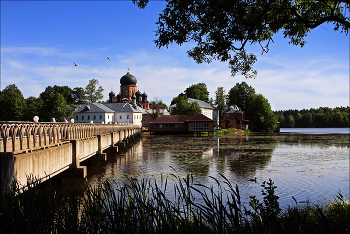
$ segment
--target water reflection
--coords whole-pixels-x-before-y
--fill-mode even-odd
[[[133,178],[150,177],[158,180],[162,177],[170,178],[172,173],[181,177],[192,173],[198,182],[210,184],[214,181],[208,177],[220,178],[220,174],[225,175],[232,183],[240,185],[242,196],[247,199],[251,195],[259,195],[261,190],[261,182],[272,178],[278,188],[282,203],[287,204],[292,201],[291,195],[301,200],[321,198],[326,197],[330,199],[337,193],[339,189],[349,195],[349,179],[348,175],[349,167],[348,149],[349,145],[349,135],[339,135],[335,134],[317,135],[279,133],[281,134],[252,134],[247,136],[227,137],[202,136],[196,137],[184,135],[144,135],[130,143],[124,148],[120,148],[119,153],[108,153],[108,158],[106,162],[92,162],[88,169],[88,181],[95,185],[99,180],[110,179],[127,184],[127,178]],[[258,177],[257,184],[248,180],[255,177]]]
[[[276,141],[265,144],[262,145],[255,141],[249,141],[249,139],[241,139],[237,145],[238,139],[222,139],[223,143],[219,151],[219,155],[222,160],[227,162],[231,171],[235,174],[240,177],[245,177],[254,175],[258,169],[263,169],[270,161],[273,151],[277,145],[277,139]],[[220,173],[224,173],[224,168],[222,164],[218,169]],[[230,148],[231,145],[235,145],[235,148]],[[224,143],[228,141],[229,142],[228,146]],[[252,146],[249,148],[242,146]],[[239,150],[236,145],[240,146]],[[230,144],[230,140],[233,143]]]
[[[312,134],[288,133],[280,133],[279,135],[278,133],[279,141],[280,142],[289,145],[295,146],[297,145],[306,146],[325,147],[329,147],[333,146],[343,148],[349,148],[350,140],[350,134],[316,134],[318,135]]]

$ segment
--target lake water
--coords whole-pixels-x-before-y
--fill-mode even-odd
[[[301,133],[306,134],[327,134],[331,133],[346,134],[350,134],[350,128],[281,128],[280,131],[281,132]]]
[[[310,201],[315,203],[322,202],[326,199],[332,199],[340,192],[349,199],[349,134],[314,134],[295,132],[281,132],[272,134],[251,134],[244,136],[231,136],[227,137],[209,136],[163,135],[143,135],[135,140],[126,147],[120,149],[118,153],[108,153],[108,160],[104,162],[93,162],[88,168],[88,182],[94,184],[101,180],[108,179],[124,183],[128,182],[127,178],[150,178],[160,181],[161,177],[168,178],[170,186],[167,193],[169,197],[173,196],[172,185],[172,173],[182,178],[189,174],[194,175],[194,180],[207,185],[215,185],[215,181],[210,176],[222,181],[221,174],[228,178],[231,183],[238,185],[244,205],[248,205],[249,196],[256,195],[261,201],[261,183],[271,178],[277,187],[276,193],[280,198],[281,207],[294,204],[292,196],[299,202]],[[257,177],[257,183],[248,180]]]

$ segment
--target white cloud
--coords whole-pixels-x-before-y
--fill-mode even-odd
[[[76,51],[63,53],[58,49],[46,47],[28,47],[22,48],[8,47],[1,50],[3,57],[1,67],[1,89],[10,84],[16,84],[22,92],[25,97],[33,96],[37,97],[48,86],[56,85],[73,87],[85,87],[90,79],[98,79],[105,90],[104,95],[104,100],[108,100],[108,94],[113,86],[114,92],[118,93],[120,84],[120,78],[127,73],[127,64],[130,63],[130,71],[138,80],[138,86],[141,92],[147,92],[149,101],[157,97],[169,105],[172,99],[192,84],[203,83],[207,85],[211,97],[215,98],[215,92],[220,85],[227,92],[237,83],[244,81],[255,88],[256,92],[264,95],[269,101],[274,110],[287,109],[317,108],[321,106],[327,106],[332,107],[349,105],[349,89],[348,64],[343,61],[339,61],[322,58],[306,61],[302,59],[296,60],[280,57],[265,57],[259,59],[257,79],[246,79],[239,75],[232,77],[226,63],[214,62],[210,64],[195,64],[192,59],[188,58],[188,66],[184,66],[184,60],[181,64],[169,54],[161,52],[154,53],[142,50],[130,51],[128,55],[112,54],[110,62],[105,58],[105,52],[100,50],[88,52],[82,52]],[[21,57],[22,54],[32,53],[37,55],[30,59]],[[75,67],[71,59],[76,57],[80,59],[80,65]],[[53,58],[44,60],[48,54]]]
[[[5,48],[1,48],[1,53],[4,54],[35,54],[45,56],[54,54],[58,52],[58,49],[50,47],[3,47]]]
[[[322,58],[304,62],[301,58],[299,61],[291,61],[285,58],[279,58],[278,60],[272,59],[268,62],[274,65],[273,69],[269,69],[268,67],[259,69],[259,78],[250,82],[257,92],[262,94],[268,99],[275,110],[284,109],[302,109],[317,108],[321,106],[325,106],[332,107],[349,105],[349,88],[348,67],[344,61],[329,60]]]

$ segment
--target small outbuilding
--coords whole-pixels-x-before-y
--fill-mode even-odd
[[[188,98],[188,103],[193,104],[191,103],[197,102],[199,105],[201,109],[201,113],[207,117],[213,120],[214,120],[214,127],[219,126],[219,110],[215,107],[201,100],[194,99],[192,98]],[[173,110],[176,106],[176,104],[172,104],[174,105],[169,106],[169,110],[170,114],[171,114]]]
[[[149,128],[150,132],[214,132],[214,122],[215,121],[200,113],[194,115],[163,115],[159,116],[152,121]]]

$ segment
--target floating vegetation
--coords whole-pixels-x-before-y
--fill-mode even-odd
[[[339,188],[343,194],[349,194],[349,165],[348,160],[349,152],[347,147],[349,134],[310,134],[276,133],[267,134],[251,133],[243,136],[232,135],[220,136],[157,135],[150,135],[134,141],[134,146],[121,147],[119,153],[109,153],[106,162],[93,162],[88,168],[88,181],[94,182],[105,178],[125,183],[128,174],[135,176],[139,179],[142,174],[159,181],[161,175],[165,176],[175,171],[182,176],[188,174],[194,175],[199,182],[209,186],[211,182],[205,178],[211,176],[219,178],[219,174],[223,174],[232,181],[240,186],[243,203],[248,204],[250,193],[259,194],[260,190],[259,183],[271,177],[275,178],[275,182],[279,184],[279,193],[281,206],[285,208],[291,201],[292,196],[302,200],[309,199],[314,202],[327,198],[331,198]],[[258,177],[258,184],[247,183],[248,179]],[[89,167],[94,167],[91,171]]]

